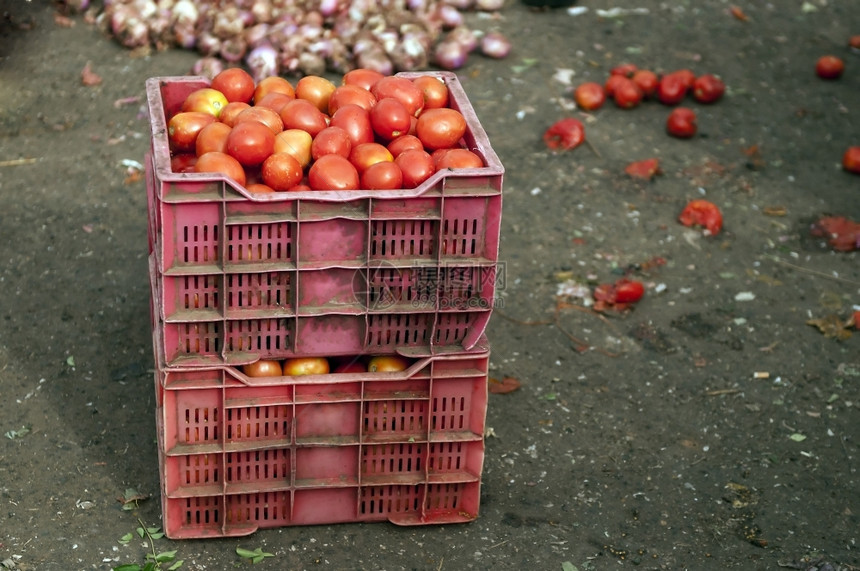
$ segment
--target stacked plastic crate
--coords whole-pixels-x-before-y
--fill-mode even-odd
[[[146,163],[148,200],[153,341],[156,364],[157,419],[164,528],[172,538],[246,535],[262,527],[383,520],[406,525],[468,521],[477,517],[483,461],[489,349],[484,333],[496,294],[503,169],[455,74],[433,73],[447,83],[452,105],[468,119],[464,143],[484,159],[486,167],[439,172],[416,189],[390,191],[301,192],[254,195],[220,176],[171,173],[166,123],[189,93],[209,84],[202,78],[152,78],[147,85],[152,127],[152,147]],[[242,366],[263,359],[302,357],[351,358],[391,354],[409,357],[413,366],[397,373],[345,373],[291,377],[251,378],[242,373]]]

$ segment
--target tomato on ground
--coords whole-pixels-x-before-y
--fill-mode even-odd
[[[679,216],[679,221],[686,226],[702,226],[712,235],[718,234],[722,228],[723,218],[719,208],[712,202],[702,199],[698,199],[690,202],[684,208]]]

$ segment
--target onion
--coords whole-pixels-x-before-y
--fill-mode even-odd
[[[444,40],[435,46],[433,56],[433,60],[435,64],[444,69],[451,70],[457,70],[465,64],[468,54],[468,50],[459,42],[448,40]]]
[[[445,41],[455,42],[463,46],[467,53],[470,53],[478,47],[479,43],[477,36],[472,30],[465,26],[460,26],[450,31],[445,37]]]
[[[221,46],[221,41],[209,32],[203,31],[197,38],[197,50],[204,56],[215,56],[220,52]]]
[[[391,75],[394,70],[393,64],[383,49],[377,43],[369,48],[362,51],[356,55],[356,63],[358,67],[374,70],[384,75]]]
[[[242,36],[235,36],[224,40],[221,44],[220,55],[225,61],[233,63],[239,61],[243,58],[247,50],[247,45]]]
[[[438,4],[432,15],[433,18],[439,21],[444,29],[451,29],[456,27],[462,25],[464,21],[462,13],[456,7],[446,4]]]
[[[248,46],[252,48],[257,46],[264,42],[268,39],[270,32],[270,24],[262,23],[246,29],[243,35]]]
[[[502,9],[504,5],[504,0],[475,0],[475,9],[482,11],[498,11]]]
[[[282,73],[311,73],[321,75],[327,70],[344,73],[356,67],[369,67],[387,75],[396,71],[423,69],[432,63],[448,69],[457,69],[463,66],[467,56],[480,45],[483,52],[491,57],[504,57],[510,49],[510,42],[497,33],[487,34],[483,41],[463,23],[465,10],[494,11],[503,8],[504,0],[101,0],[56,0],[71,10],[86,12],[99,27],[127,48],[154,47],[158,49],[174,46],[198,51],[202,58],[217,57],[232,63],[244,59],[253,72],[261,77]]]
[[[333,15],[337,12],[338,8],[338,0],[320,0],[319,11],[323,16],[328,17]]]
[[[245,62],[248,67],[253,78],[257,82],[267,77],[278,74],[278,55],[274,47],[269,43],[262,43],[249,52],[245,58]]]
[[[460,10],[470,10],[473,6],[474,0],[443,0],[443,3],[448,5],[453,6]]]
[[[499,59],[504,58],[508,55],[511,49],[511,45],[509,40],[504,35],[499,32],[492,31],[484,35],[481,41],[481,52],[488,57]]]
[[[192,67],[191,74],[209,78],[210,80],[223,70],[225,66],[222,60],[214,57],[205,57],[197,60]]]

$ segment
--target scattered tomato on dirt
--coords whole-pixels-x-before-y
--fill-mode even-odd
[[[543,141],[550,150],[557,151],[565,151],[574,149],[582,143],[585,139],[584,127],[581,121],[573,118],[566,118],[558,121],[552,125],[544,132]]]
[[[488,381],[488,391],[492,394],[508,394],[517,390],[521,387],[521,382],[517,379],[513,377],[505,377],[500,380],[489,376]]]
[[[679,221],[684,225],[689,227],[698,226],[704,227],[710,235],[716,235],[721,231],[723,220],[722,214],[718,207],[712,202],[702,199],[698,199],[690,202],[684,208],[679,216]]]
[[[594,307],[595,311],[605,311],[609,310],[622,311],[629,309],[631,305],[640,301],[644,294],[644,285],[639,281],[622,278],[612,284],[606,283],[602,283],[596,286],[593,293]]]
[[[606,95],[603,86],[595,82],[587,82],[579,85],[574,91],[573,97],[578,107],[587,111],[593,111],[602,107],[606,99]]]
[[[659,163],[659,159],[655,158],[649,158],[628,164],[624,172],[631,177],[647,180],[652,180],[657,175],[661,173]]]
[[[696,78],[693,85],[693,96],[695,100],[701,103],[708,104],[714,103],[721,99],[725,92],[725,85],[719,78],[712,74],[705,74]]]
[[[829,245],[835,250],[843,252],[848,252],[860,249],[860,223],[854,221],[843,216],[828,216],[821,218],[812,224],[810,231],[812,236],[826,238]]]
[[[843,155],[842,162],[843,169],[854,174],[860,174],[860,146],[852,146],[847,149]]]
[[[816,74],[821,78],[831,80],[838,79],[843,74],[845,65],[842,59],[836,56],[830,55],[825,55],[818,59],[816,63]]]
[[[692,138],[697,133],[697,116],[693,110],[685,107],[678,107],[673,110],[667,118],[666,129],[668,134],[678,138]]]

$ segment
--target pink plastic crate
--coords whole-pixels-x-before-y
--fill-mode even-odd
[[[254,195],[222,176],[171,173],[165,119],[178,110],[187,94],[208,84],[203,78],[155,78],[146,82],[152,126],[152,149],[146,162],[150,249],[153,253],[154,311],[164,345],[160,350],[168,366],[235,364],[262,358],[284,358],[295,355],[337,355],[394,350],[403,346],[423,347],[434,353],[471,349],[484,333],[492,311],[497,283],[503,168],[454,73],[432,73],[447,82],[452,103],[468,121],[463,143],[484,158],[484,168],[438,172],[418,188],[389,191],[319,191]]]
[[[483,461],[489,351],[485,339],[476,346],[477,352],[420,358],[403,373],[330,374],[302,377],[250,378],[228,365],[209,369],[157,369],[158,432],[164,527],[168,536],[175,539],[247,535],[261,528],[298,525],[388,521],[401,525],[414,525],[469,522],[478,516]]]

